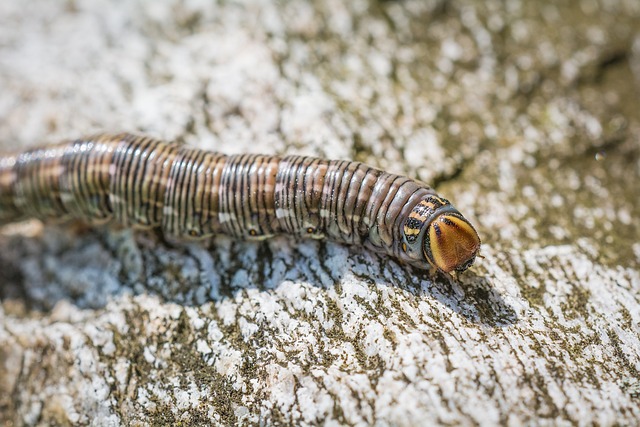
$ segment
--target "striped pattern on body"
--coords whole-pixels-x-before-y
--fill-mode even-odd
[[[225,155],[129,134],[97,136],[29,150],[18,154],[0,157],[0,224],[25,218],[74,218],[97,222],[116,221],[126,226],[161,229],[164,234],[179,238],[199,238],[222,234],[248,239],[261,239],[280,234],[330,239],[351,244],[360,244],[422,268],[434,267],[445,272],[464,270],[471,265],[480,247],[480,240],[470,223],[446,200],[436,195],[433,189],[416,180],[382,171],[358,162],[326,160],[303,156]]]

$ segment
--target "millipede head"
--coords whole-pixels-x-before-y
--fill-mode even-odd
[[[462,272],[469,268],[475,260],[481,245],[480,239],[475,229],[447,200],[436,196],[428,196],[414,207],[404,224],[402,251],[416,263],[433,267],[446,273],[454,271]]]

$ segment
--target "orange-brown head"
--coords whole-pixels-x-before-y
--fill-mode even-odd
[[[447,212],[439,215],[430,224],[424,238],[424,255],[430,263],[439,269],[448,273],[452,271],[466,271],[473,263],[481,244],[479,236],[472,226],[459,212]]]
[[[431,194],[418,203],[413,209],[404,223],[402,251],[418,265],[431,266],[446,273],[454,271],[463,272],[472,265],[481,246],[481,241],[475,229],[447,200]]]

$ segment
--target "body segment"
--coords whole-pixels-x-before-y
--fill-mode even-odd
[[[422,268],[434,267],[445,272],[467,269],[480,247],[480,241],[473,227],[447,200],[440,197],[428,186],[406,177],[385,172],[358,162],[326,160],[302,156],[226,155],[127,134],[97,136],[29,150],[19,154],[0,157],[0,224],[28,217],[41,218],[73,218],[101,222],[113,220],[125,225],[161,229],[166,235],[181,238],[199,238],[222,234],[248,239],[261,239],[280,234],[329,239],[352,244],[359,244]]]

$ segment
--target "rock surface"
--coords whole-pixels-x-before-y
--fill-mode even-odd
[[[231,425],[416,425],[426,420],[439,424],[634,424],[640,417],[640,194],[640,3],[634,0],[557,2],[332,0],[273,2],[144,1],[4,1],[0,2],[0,147],[4,151],[105,131],[134,131],[224,152],[296,153],[357,160],[429,181],[476,224],[484,242],[481,260],[456,280],[426,274],[358,248],[329,243],[278,238],[257,245],[221,237],[202,244],[170,244],[144,232],[30,222],[5,226],[0,231],[0,422],[10,425],[200,425],[208,423]]]

